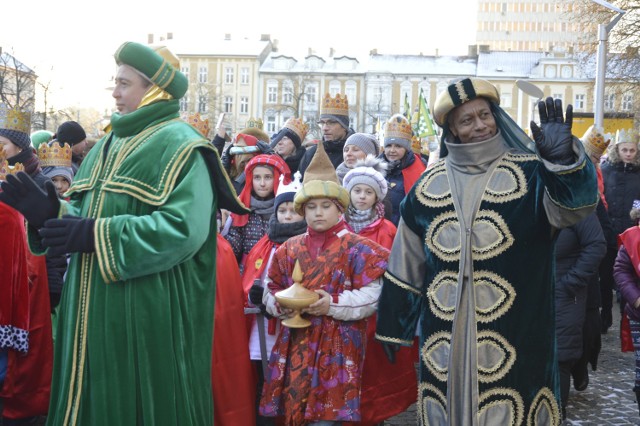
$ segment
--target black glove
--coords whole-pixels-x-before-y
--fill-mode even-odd
[[[230,150],[233,146],[232,142],[224,149],[222,154],[221,157],[221,161],[224,168],[227,172],[230,170],[231,164],[232,155],[230,154]]]
[[[54,185],[51,181],[46,181],[45,186],[46,192],[40,188],[34,180],[26,172],[19,172],[15,175],[7,175],[6,180],[0,184],[2,189],[0,193],[0,202],[3,202],[21,213],[33,228],[40,228],[46,220],[57,217],[60,206],[57,192]]]
[[[382,342],[383,347],[385,354],[387,358],[391,364],[395,364],[395,354],[399,351],[400,347],[398,344]]]
[[[566,165],[574,163],[576,160],[573,148],[573,137],[571,132],[573,108],[571,104],[567,105],[566,114],[566,119],[563,118],[562,107],[562,100],[547,97],[545,101],[540,101],[538,105],[541,127],[531,121],[530,125],[533,137],[541,157],[550,162],[557,164]]]
[[[254,283],[252,286],[249,291],[249,299],[252,304],[257,307],[259,307],[262,303],[264,289],[261,285]]]
[[[272,154],[276,153],[274,151],[269,144],[269,143],[262,141],[259,140],[256,145],[256,146],[259,150],[261,154]]]
[[[47,254],[52,256],[61,254],[78,252],[85,253],[91,253],[95,251],[95,240],[94,235],[95,219],[68,215],[64,215],[61,219],[50,219],[45,222],[39,233],[42,238],[42,245],[49,248]]]

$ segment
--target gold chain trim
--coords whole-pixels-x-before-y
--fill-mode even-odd
[[[479,397],[479,413],[480,423],[483,424],[482,419],[483,416],[487,415],[487,420],[491,418],[490,413],[491,409],[497,406],[497,411],[502,414],[504,410],[500,409],[500,406],[507,407],[511,414],[511,422],[504,424],[517,425],[521,425],[524,418],[524,404],[522,396],[515,390],[507,388],[494,388],[483,393]]]
[[[527,417],[527,426],[544,426],[538,424],[536,420],[541,417],[539,413],[543,410],[547,411],[548,417],[553,420],[551,426],[558,426],[560,423],[560,411],[555,397],[552,391],[548,387],[543,387],[534,398],[531,404]],[[541,416],[543,418],[547,418],[547,416]]]
[[[385,271],[384,276],[384,277],[394,284],[403,289],[411,292],[418,295],[421,295],[421,292],[419,290],[412,286],[403,282],[397,278],[388,271]]]

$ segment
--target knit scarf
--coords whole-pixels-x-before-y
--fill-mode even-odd
[[[359,210],[355,208],[350,204],[345,214],[346,216],[346,220],[349,225],[356,234],[360,233],[360,231],[373,222],[379,218],[379,214],[377,206],[372,207],[366,210]]]
[[[274,212],[274,207],[275,197],[273,196],[267,199],[258,198],[252,194],[250,204],[251,212],[263,217],[265,219],[271,217]]]
[[[41,172],[41,166],[40,168],[38,157],[34,153],[31,147],[25,149],[16,155],[12,157],[7,159],[9,165],[13,166],[17,163],[21,163],[24,167],[24,170],[28,175],[32,177]]]
[[[276,214],[271,216],[268,225],[267,234],[269,239],[276,244],[281,244],[290,238],[294,236],[300,235],[306,232],[307,226],[306,222],[304,219],[300,221],[291,223],[278,223]]]
[[[345,176],[352,169],[347,166],[343,161],[336,169],[336,173],[339,180],[342,183]]]

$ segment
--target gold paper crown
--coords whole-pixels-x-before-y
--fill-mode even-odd
[[[300,139],[301,144],[304,141],[310,127],[299,118],[291,117],[285,123],[283,127],[285,127],[290,129],[297,134]]]
[[[6,176],[10,174],[15,174],[20,171],[24,171],[24,166],[20,163],[16,163],[13,167],[8,164],[6,153],[4,151],[4,146],[0,144],[0,181],[6,180]]]
[[[54,141],[49,145],[45,143],[40,145],[37,151],[39,162],[41,167],[72,167],[72,147],[67,143],[61,144],[60,142]]]
[[[585,149],[586,153],[590,156],[594,156],[599,158],[604,152],[609,144],[612,138],[604,136],[602,128],[596,128],[592,124],[587,130],[581,139]]]
[[[326,114],[331,115],[349,116],[349,111],[348,100],[346,95],[342,96],[338,93],[335,98],[332,98],[329,93],[326,93],[322,102],[320,114],[322,115]]]
[[[616,133],[615,144],[626,143],[638,143],[638,134],[635,130],[631,129],[619,129]]]
[[[385,140],[392,138],[396,138],[405,139],[411,141],[413,136],[413,132],[410,124],[406,118],[401,114],[395,114],[385,123],[384,132],[384,136]]]
[[[30,121],[31,117],[28,112],[24,112],[14,108],[8,108],[5,103],[0,103],[0,128],[10,130],[19,131],[30,135]]]
[[[209,119],[202,119],[199,112],[188,116],[186,120],[191,125],[198,130],[201,135],[208,139],[209,138],[210,128],[211,130]]]
[[[256,119],[252,117],[247,121],[246,126],[248,128],[257,128],[262,130],[263,128],[263,120],[259,118],[257,119]]]

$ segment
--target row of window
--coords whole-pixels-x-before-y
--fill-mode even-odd
[[[555,21],[540,21],[536,22],[528,21],[493,21],[477,21],[477,30],[481,32],[536,32],[540,33],[542,32],[565,33],[569,32],[574,33],[581,33],[591,30],[581,23],[577,22],[570,23]]]
[[[207,95],[201,95],[197,97],[196,106],[197,113],[208,113],[210,102],[210,97]],[[239,114],[249,114],[249,96],[241,96],[239,99]],[[234,103],[234,98],[231,96],[225,96],[223,100],[223,108],[225,113],[233,113]],[[185,96],[180,99],[180,112],[189,112],[189,105],[190,101],[188,96]]]
[[[297,85],[299,94],[308,106],[316,105],[318,101],[319,82],[315,81],[299,81]],[[341,81],[334,80],[329,83],[329,94],[334,98],[337,93],[344,93],[349,103],[354,103],[356,99],[357,87],[357,83],[352,80],[345,82],[345,87],[343,92]],[[294,103],[294,99],[295,93],[293,80],[284,80],[281,86],[282,91],[281,104],[290,105]],[[266,83],[267,92],[266,103],[271,104],[278,103],[280,88],[278,80],[268,80]]]
[[[510,3],[502,2],[481,2],[479,5],[479,12],[499,12],[504,13],[508,12],[529,13],[548,13],[552,12],[556,13],[560,13],[573,10],[572,5],[563,5],[559,3],[555,3],[527,2],[521,1],[519,2],[514,2]]]
[[[224,67],[224,84],[233,84],[235,80],[235,67]],[[202,83],[208,83],[208,65],[203,65],[198,68],[197,82]],[[240,70],[240,84],[244,85],[249,84],[250,80],[250,67],[241,67]],[[190,68],[187,66],[181,68],[181,72],[187,76],[189,76]]]

